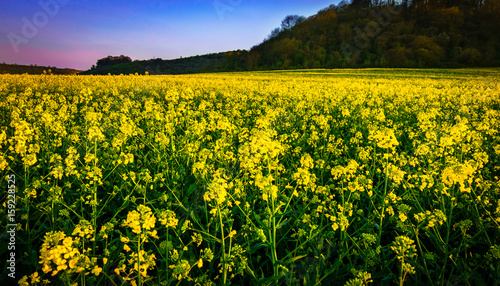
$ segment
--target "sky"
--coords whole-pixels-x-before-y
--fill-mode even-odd
[[[135,60],[143,60],[155,58],[170,59],[242,49],[248,50],[253,46],[262,42],[273,29],[280,26],[282,20],[288,15],[310,16],[341,0],[275,0],[193,0],[187,1],[171,0],[0,0],[0,63],[46,66],[87,70],[101,58],[108,56],[126,55]]]

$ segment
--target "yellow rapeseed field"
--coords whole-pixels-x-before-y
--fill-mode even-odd
[[[159,76],[139,75],[102,76],[0,75],[0,173],[5,191],[0,212],[7,224],[15,224],[16,281],[21,285],[381,285],[455,285],[459,284],[496,285],[500,284],[500,71],[495,69],[473,70],[319,70]],[[10,234],[4,231],[1,235],[7,242]],[[1,253],[10,253],[4,244]],[[15,212],[10,211],[8,205],[15,205]],[[4,268],[2,280],[9,274]]]

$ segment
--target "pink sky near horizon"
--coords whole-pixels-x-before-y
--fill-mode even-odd
[[[18,53],[15,53],[13,48],[10,43],[0,43],[0,54],[10,54],[10,61],[19,65],[29,65],[34,64],[41,66],[48,66],[62,68],[73,68],[82,70],[86,70],[88,65],[88,58],[97,59],[102,57],[102,52],[89,50],[62,50],[62,51],[50,49],[39,48],[27,46],[22,47]],[[4,60],[0,58],[0,62]]]

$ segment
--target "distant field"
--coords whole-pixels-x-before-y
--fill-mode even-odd
[[[15,224],[15,275],[20,285],[34,285],[49,281],[57,285],[232,285],[416,285],[499,285],[500,279],[500,69],[427,70],[423,69],[343,69],[204,74],[171,76],[98,76],[0,75],[0,173],[5,194],[0,214],[10,224]],[[10,258],[11,232],[3,231],[1,254]],[[13,271],[4,267],[2,281]]]

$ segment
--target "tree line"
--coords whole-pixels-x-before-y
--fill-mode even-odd
[[[500,62],[500,0],[404,0],[400,1],[390,0],[353,0],[349,2],[343,1],[336,5],[331,5],[307,19],[296,15],[286,17],[280,27],[276,28],[262,43],[253,47],[247,55],[246,63],[248,69],[325,68],[348,67],[456,67],[479,66],[498,66]]]
[[[279,27],[275,28],[261,43],[252,47],[249,51],[241,50],[168,61],[157,59],[139,62],[124,56],[115,57],[111,56],[98,60],[97,66],[87,73],[101,74],[134,72],[156,74],[171,73],[175,74],[186,73],[278,69],[365,67],[459,67],[500,66],[500,0],[353,0],[349,2],[345,0],[336,5],[332,5],[307,18],[297,15],[286,16]]]

